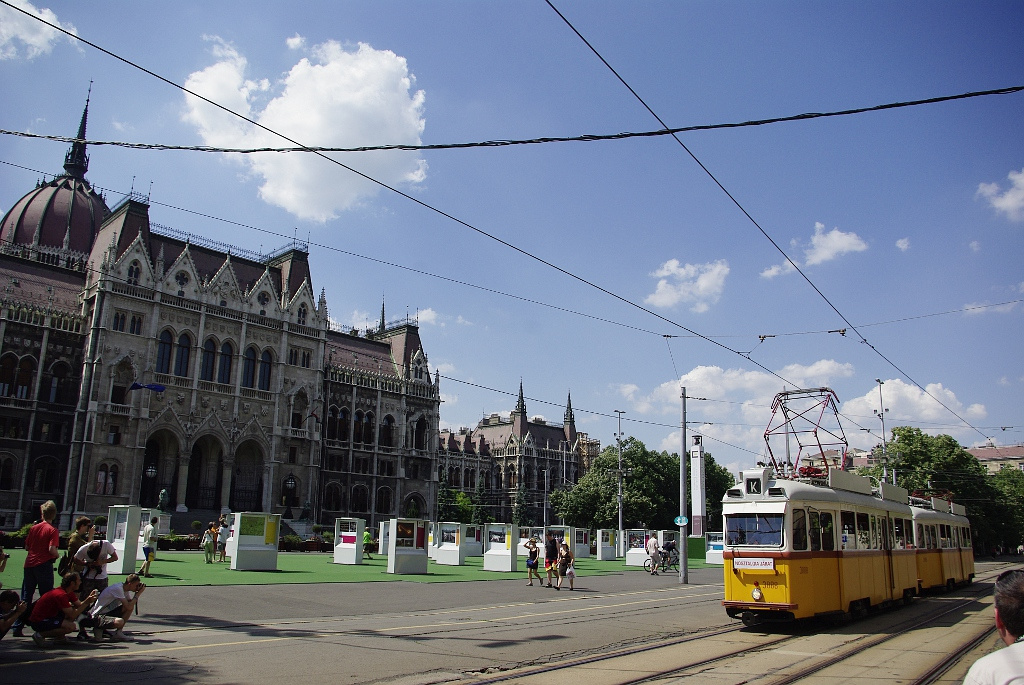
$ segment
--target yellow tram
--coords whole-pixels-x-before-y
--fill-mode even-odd
[[[808,617],[863,613],[873,607],[908,601],[922,589],[970,581],[974,577],[968,520],[940,499],[929,509],[909,505],[907,490],[883,482],[876,492],[868,479],[837,469],[829,469],[827,477],[800,479],[775,478],[771,468],[742,471],[739,485],[728,490],[723,500],[725,605],[728,615],[751,625],[763,621],[784,621]]]

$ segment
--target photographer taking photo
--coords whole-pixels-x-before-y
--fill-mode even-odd
[[[123,627],[133,614],[139,598],[146,586],[142,583],[139,575],[134,573],[128,575],[124,582],[110,585],[100,593],[94,605],[80,622],[81,628],[92,628],[94,632],[93,641],[98,642],[103,639],[105,630],[111,629],[115,631],[110,639],[117,641],[125,641],[134,639],[123,633]]]

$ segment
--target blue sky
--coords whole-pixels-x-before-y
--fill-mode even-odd
[[[472,426],[485,414],[511,411],[521,379],[529,412],[560,423],[569,391],[579,427],[607,445],[616,429],[613,410],[625,410],[623,431],[658,449],[679,450],[680,385],[688,387],[688,419],[717,460],[735,470],[758,460],[774,394],[785,387],[833,387],[851,446],[868,448],[880,441],[879,378],[887,423],[951,434],[966,445],[1024,441],[1024,365],[1021,360],[1024,235],[1024,94],[1017,93],[834,118],[681,134],[679,138],[819,290],[793,270],[770,241],[672,137],[448,150],[335,154],[335,158],[417,200],[377,186],[325,160],[301,153],[246,156],[92,146],[89,178],[115,202],[132,187],[152,195],[151,221],[248,248],[270,250],[294,235],[311,241],[314,289],[326,288],[332,319],[360,328],[377,320],[383,296],[389,317],[418,316],[430,364],[442,373],[442,426]],[[545,2],[217,3],[49,3],[48,18],[87,40],[307,145],[433,144],[657,130],[661,126]],[[556,7],[670,127],[723,123],[852,108],[1024,85],[1021,3],[561,2]],[[240,148],[290,145],[192,99],[148,74],[0,7],[0,80],[5,94],[0,129],[48,135],[73,135],[92,80],[89,139]],[[0,205],[8,209],[44,173],[58,173],[68,144],[1,135]],[[523,254],[534,255],[616,295],[618,299]],[[44,5],[10,1],[38,13]]]

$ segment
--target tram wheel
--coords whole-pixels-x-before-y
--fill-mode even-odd
[[[754,613],[750,611],[741,613],[740,619],[744,626],[749,627],[754,627],[760,624],[761,622],[760,618]]]

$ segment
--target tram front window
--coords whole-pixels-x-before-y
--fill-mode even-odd
[[[725,516],[725,532],[726,544],[732,546],[744,545],[751,546],[782,546],[783,514],[731,514]]]

